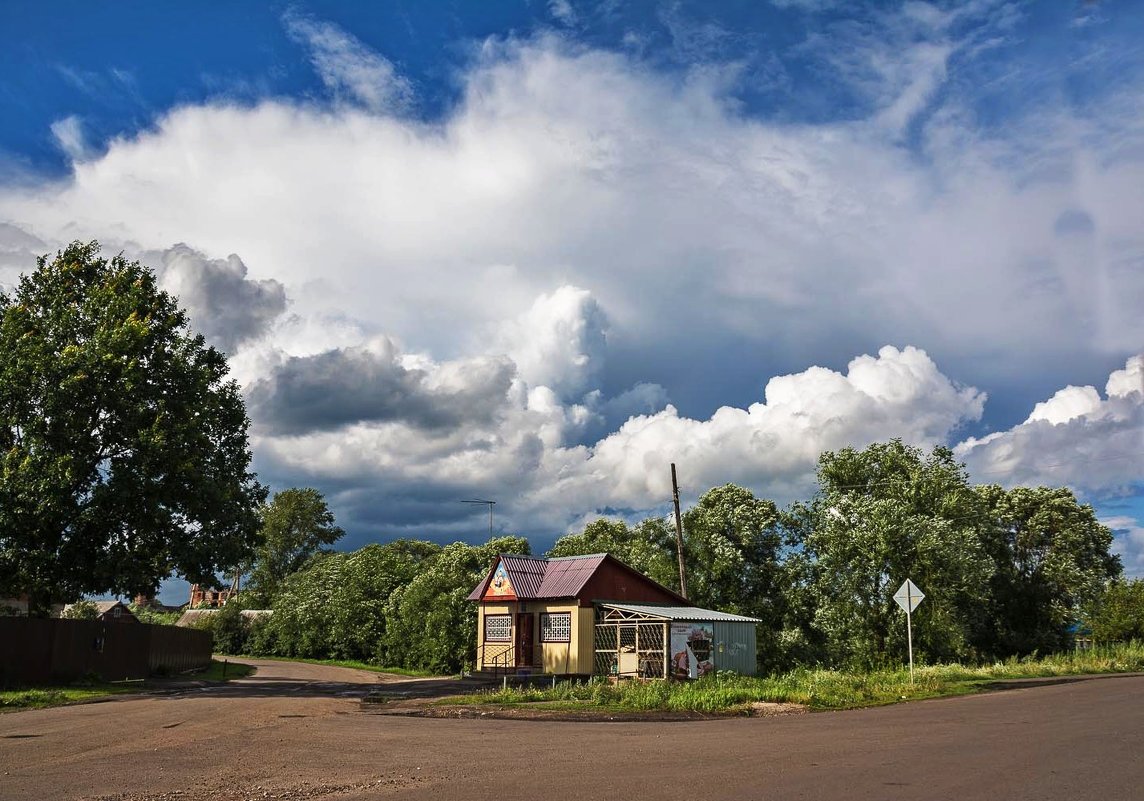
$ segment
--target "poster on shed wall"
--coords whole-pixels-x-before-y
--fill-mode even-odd
[[[711,622],[672,622],[670,636],[672,659],[671,665],[672,675],[676,678],[697,678],[713,671],[714,667],[712,658],[713,626]]]

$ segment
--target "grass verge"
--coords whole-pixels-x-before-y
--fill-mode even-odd
[[[1013,659],[984,666],[940,665],[917,668],[912,683],[907,669],[854,673],[841,671],[801,669],[777,676],[755,678],[724,673],[691,682],[629,681],[616,684],[598,680],[585,683],[560,682],[555,688],[512,688],[447,699],[441,704],[456,705],[482,704],[521,705],[540,703],[565,709],[596,709],[608,711],[747,713],[756,702],[797,703],[814,710],[832,710],[882,705],[904,701],[966,694],[981,691],[998,680],[1144,671],[1144,644],[1135,643],[1033,659]]]
[[[0,712],[41,708],[85,701],[113,695],[140,692],[141,686],[101,684],[93,684],[82,686],[54,686],[4,690],[0,690]]]
[[[73,684],[26,687],[0,690],[0,712],[43,708],[87,701],[111,696],[146,692],[154,687],[140,680],[126,683],[78,682]],[[255,670],[252,666],[234,662],[228,663],[224,677],[222,661],[212,659],[211,665],[206,670],[192,674],[191,678],[210,681],[226,681],[248,675]]]

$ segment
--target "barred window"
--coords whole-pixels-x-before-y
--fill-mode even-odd
[[[494,642],[508,642],[511,638],[511,617],[508,615],[488,615],[484,617],[485,625],[485,641]]]
[[[542,613],[540,622],[541,630],[541,642],[570,642],[571,624],[571,612],[562,613]]]

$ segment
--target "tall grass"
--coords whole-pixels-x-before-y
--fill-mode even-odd
[[[615,684],[600,680],[583,683],[561,683],[552,688],[511,688],[451,699],[448,703],[513,704],[545,703],[568,707],[647,711],[654,710],[708,712],[746,711],[755,702],[797,703],[818,710],[851,708],[975,692],[997,680],[1140,671],[1144,669],[1144,644],[1133,643],[1035,658],[1015,659],[979,666],[952,664],[919,667],[912,681],[907,668],[860,673],[805,668],[780,675],[756,678],[723,673],[691,682],[628,681]]]

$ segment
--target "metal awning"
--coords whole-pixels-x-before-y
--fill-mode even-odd
[[[696,607],[647,604],[635,604],[604,601],[594,601],[596,608],[618,612],[633,619],[668,621],[712,621],[758,623],[762,622],[760,619]]]

